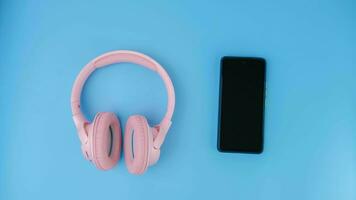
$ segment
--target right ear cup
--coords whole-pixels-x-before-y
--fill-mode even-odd
[[[153,145],[153,138],[151,134],[149,134],[150,129],[147,122],[146,118],[142,116],[138,115],[133,115],[135,116],[130,116],[126,124],[125,130],[124,143],[124,152],[126,165],[130,173],[137,174],[141,174],[145,172],[149,164],[149,159],[150,151]]]
[[[118,119],[114,113],[105,112],[101,112],[96,115],[94,120],[91,126],[91,130],[89,132],[89,139],[91,151],[92,152],[91,159],[97,168],[104,170],[110,169],[116,165],[120,157],[121,139],[120,124]]]

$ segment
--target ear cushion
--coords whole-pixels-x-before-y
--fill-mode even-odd
[[[124,152],[126,165],[130,173],[137,174],[141,174],[145,172],[148,166],[149,162],[149,155],[153,145],[153,139],[151,134],[149,133],[150,129],[147,122],[146,118],[142,116],[138,115],[133,115],[135,116],[130,116],[126,124],[125,130],[124,145]]]
[[[116,165],[120,157],[121,141],[121,136],[119,120],[114,113],[105,112],[101,112],[96,115],[94,120],[91,133],[91,137],[89,137],[90,142],[91,146],[92,156],[92,160],[96,167],[103,170],[107,170],[110,169]]]

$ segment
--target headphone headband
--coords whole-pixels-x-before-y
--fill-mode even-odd
[[[84,123],[88,121],[84,116],[80,108],[81,93],[84,85],[89,76],[97,69],[111,64],[127,62],[137,64],[141,66],[145,67],[159,74],[164,82],[167,91],[168,99],[166,114],[158,126],[168,129],[170,125],[172,116],[174,111],[175,103],[175,94],[173,85],[167,73],[163,67],[158,63],[150,57],[140,53],[132,51],[124,50],[119,50],[106,53],[96,58],[91,61],[83,68],[79,74],[76,79],[72,90],[71,101],[71,106],[73,117],[78,120],[75,120],[77,125],[79,122],[80,124]]]

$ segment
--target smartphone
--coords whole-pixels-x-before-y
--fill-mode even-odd
[[[222,58],[220,68],[220,89],[219,112],[218,137],[217,147],[219,151],[224,152],[254,153],[258,154],[263,152],[263,140],[264,136],[263,132],[264,126],[264,109],[266,69],[266,62],[263,58],[251,57],[232,57],[228,56]]]

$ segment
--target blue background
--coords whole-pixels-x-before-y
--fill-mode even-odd
[[[349,0],[318,1],[312,0],[286,1],[281,0],[261,1],[92,1],[77,1],[3,0],[0,4],[0,128],[0,199],[157,199],[356,199],[356,64],[355,60],[356,44],[356,2]],[[76,75],[87,62],[104,52],[118,49],[136,50],[150,55],[162,64],[170,74],[176,90],[176,108],[171,129],[163,146],[160,162],[141,176],[134,176],[128,173],[122,158],[117,168],[107,172],[98,171],[82,157],[79,140],[71,118],[70,103],[71,88]],[[258,56],[266,58],[268,64],[265,133],[265,152],[261,155],[227,154],[216,151],[218,100],[219,66],[220,58],[225,55],[248,56]],[[146,69],[124,65],[99,70],[87,81],[82,100],[86,115],[91,119],[99,111],[113,111],[119,116],[123,127],[128,116],[137,113],[145,115],[152,124],[159,122],[165,111],[166,99],[164,87],[159,77]]]

